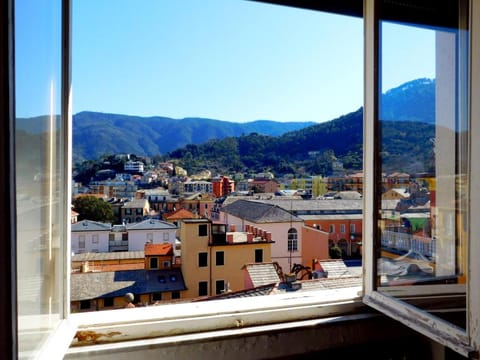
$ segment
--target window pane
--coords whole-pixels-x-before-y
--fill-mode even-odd
[[[60,118],[61,109],[61,29],[62,9],[60,0],[41,2],[19,0],[15,2],[15,35],[16,157],[17,265],[17,284],[19,327],[19,357],[30,356],[34,358],[45,340],[63,317],[63,265],[65,250],[62,243],[66,237],[66,212],[70,210],[64,207],[65,201],[64,181],[66,174],[64,166],[64,150],[63,125]]]
[[[216,254],[216,264],[217,266],[221,266],[224,265],[224,252],[222,251],[217,251]]]
[[[378,152],[380,168],[377,183],[381,184],[378,194],[378,227],[381,238],[381,248],[378,253],[378,285],[387,291],[389,287],[401,285],[461,284],[465,282],[466,271],[467,213],[467,173],[468,143],[466,62],[467,50],[465,43],[466,33],[458,29],[435,27],[422,27],[417,25],[382,21],[380,29],[380,87],[382,94],[379,100],[379,129],[381,137]],[[394,201],[383,195],[392,190],[402,195]]]

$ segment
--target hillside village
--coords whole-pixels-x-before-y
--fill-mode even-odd
[[[362,247],[362,204],[363,173],[346,174],[339,163],[329,178],[314,177],[281,181],[269,173],[258,174],[249,180],[225,175],[213,176],[207,172],[189,176],[185,170],[171,163],[162,163],[146,170],[146,163],[135,157],[132,161],[127,154],[118,156],[126,157],[123,172],[99,170],[88,184],[73,183],[73,199],[88,196],[102,199],[112,207],[115,219],[112,223],[93,221],[72,208],[71,241],[71,312],[121,308],[128,306],[149,306],[165,303],[275,294],[290,291],[304,291],[361,285],[360,271]],[[403,173],[392,173],[383,176],[382,211],[387,219],[382,234],[382,245],[401,255],[413,249],[426,257],[431,256],[435,245],[429,233],[430,201],[425,191],[426,179]],[[426,194],[421,202],[419,194]]]

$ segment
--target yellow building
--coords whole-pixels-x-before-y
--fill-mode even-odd
[[[182,268],[186,289],[184,298],[191,298],[216,295],[228,291],[237,291],[245,289],[244,265],[251,263],[271,262],[271,246],[272,242],[271,233],[257,229],[256,233],[246,232],[236,232],[232,226],[228,232],[226,224],[215,224],[207,219],[185,219],[180,222],[180,231]]]

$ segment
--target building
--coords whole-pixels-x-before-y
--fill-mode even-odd
[[[196,193],[190,194],[184,193],[182,197],[180,198],[178,206],[187,210],[200,217],[210,218],[214,204],[215,198],[211,194],[205,193]]]
[[[144,249],[145,244],[162,244],[167,243],[175,246],[177,227],[176,225],[165,221],[152,219],[148,219],[137,223],[131,223],[126,225],[126,229],[128,233],[128,251],[136,251]]]
[[[72,273],[100,272],[135,270],[145,269],[145,251],[127,252],[129,251],[123,251],[119,252],[95,253],[81,253],[72,255],[71,266]]]
[[[260,233],[245,231],[237,231],[232,225],[229,232],[226,224],[213,223],[207,219],[186,219],[181,221],[180,230],[181,251],[182,257],[181,264],[187,289],[185,294],[185,298],[192,298],[210,296],[230,291],[243,290],[245,285],[243,266],[250,263],[261,263],[271,261],[272,234],[265,232]]]
[[[213,188],[213,194],[217,197],[219,198],[230,194],[235,191],[235,184],[234,180],[230,179],[229,177],[225,176],[221,175],[223,176],[216,177],[211,180]]]
[[[180,269],[170,269],[166,270],[136,270],[101,272],[92,272],[72,274],[71,279],[71,313],[89,311],[104,310],[124,308],[126,304],[125,297],[126,293],[131,293],[135,295],[134,302],[135,306],[145,306],[163,302],[177,301],[182,299],[182,294],[185,290],[185,286]]]
[[[147,199],[135,199],[135,198],[131,200],[124,203],[120,210],[120,214],[121,216],[122,222],[131,223],[140,222],[147,218],[150,213],[150,205]]]
[[[205,193],[209,194],[213,193],[213,184],[208,181],[204,181],[198,180],[196,181],[186,181],[184,184],[184,192],[191,193]]]
[[[125,162],[124,166],[124,170],[128,173],[143,173],[144,171],[144,163],[140,161],[130,161],[132,160]]]
[[[71,247],[72,253],[76,254],[94,252],[109,252],[109,235],[112,228],[112,224],[103,223],[87,220],[82,220],[71,225]]]
[[[250,190],[251,190],[255,193],[273,193],[277,192],[280,188],[280,185],[275,180],[271,179],[255,179],[250,182],[249,183]]]
[[[88,186],[91,194],[99,194],[104,195],[108,198],[134,198],[138,188],[134,181],[129,180],[117,179],[112,180],[91,181]]]
[[[272,246],[272,251],[271,260],[278,263],[284,272],[289,272],[292,266],[296,263],[303,263],[302,252],[302,232],[303,220],[280,207],[258,201],[252,201],[240,199],[222,207],[220,211],[220,222],[235,226],[237,230],[249,232],[250,228],[255,229],[261,229],[271,233],[275,242]]]

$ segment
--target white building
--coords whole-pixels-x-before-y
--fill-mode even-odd
[[[71,225],[71,251],[75,254],[90,252],[109,252],[109,236],[111,229],[111,224],[87,220],[83,220]]]
[[[205,193],[213,193],[213,185],[211,182],[205,181],[188,181],[184,183],[184,191],[188,193],[194,193],[198,192]]]
[[[127,161],[124,165],[124,170],[128,172],[134,172],[143,173],[144,171],[144,166],[143,162],[137,161]]]
[[[143,251],[146,243],[151,243],[155,244],[168,243],[172,244],[175,249],[176,231],[178,230],[177,226],[169,222],[153,219],[149,219],[138,223],[128,224],[126,225],[128,234],[128,251]]]

